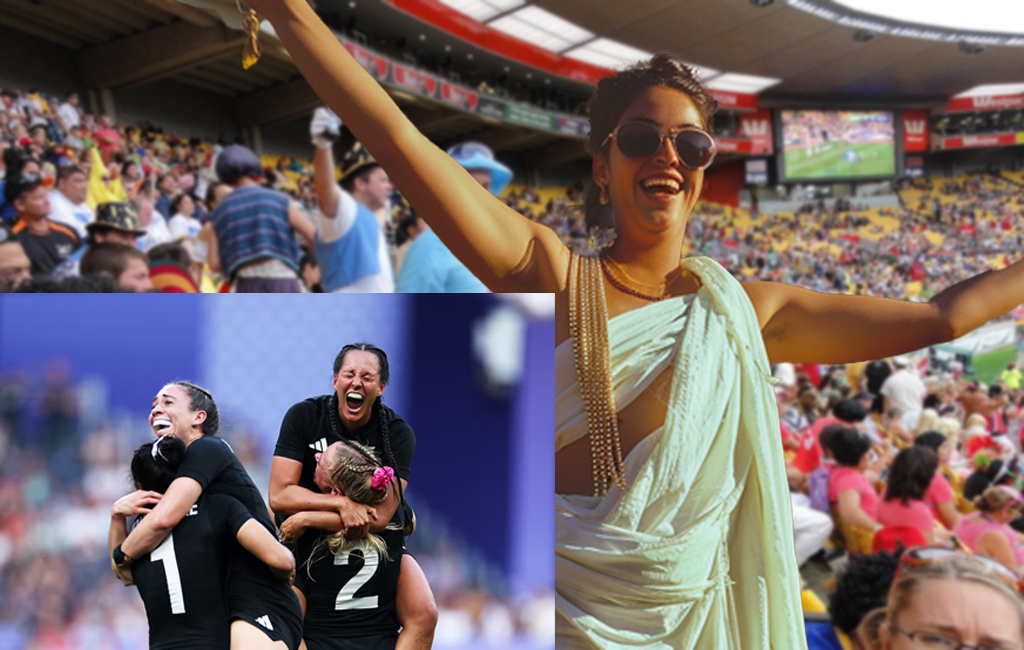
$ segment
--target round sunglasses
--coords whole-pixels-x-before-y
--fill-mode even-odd
[[[696,127],[685,127],[681,129],[667,131],[656,125],[642,122],[628,122],[619,125],[602,141],[602,148],[606,145],[609,139],[614,139],[620,151],[628,157],[637,159],[651,156],[661,148],[664,139],[670,138],[680,160],[686,168],[695,170],[707,168],[718,151],[711,135]]]

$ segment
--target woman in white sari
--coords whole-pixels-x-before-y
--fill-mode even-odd
[[[556,442],[556,630],[559,648],[771,648],[787,650],[805,648],[790,509],[768,362],[843,363],[890,356],[955,338],[1024,301],[1024,264],[965,281],[924,303],[821,294],[778,283],[738,283],[711,259],[680,260],[687,219],[701,191],[703,172],[715,150],[708,134],[715,103],[683,64],[667,54],[601,82],[590,108],[595,194],[618,235],[613,245],[592,259],[572,255],[552,230],[523,218],[483,189],[458,164],[416,130],[383,89],[350,56],[304,0],[249,0],[249,5],[264,14],[313,88],[385,169],[402,194],[463,263],[494,292],[555,292],[558,404]],[[587,208],[593,226],[603,218],[596,204]]]

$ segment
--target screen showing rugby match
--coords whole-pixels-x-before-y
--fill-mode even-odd
[[[825,180],[861,177],[893,176],[896,171],[894,113],[882,111],[834,111],[782,110],[781,115],[785,180]]]

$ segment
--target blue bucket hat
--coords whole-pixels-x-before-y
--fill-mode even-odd
[[[477,142],[465,142],[454,146],[446,152],[463,167],[468,170],[477,169],[487,169],[491,174],[491,191],[496,197],[508,185],[512,177],[512,173],[510,169],[495,160],[492,150],[484,144]]]

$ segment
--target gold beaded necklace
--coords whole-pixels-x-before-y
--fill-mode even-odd
[[[605,496],[613,481],[622,491],[626,490],[621,444],[611,382],[609,347],[607,328],[608,315],[600,269],[605,267],[598,258],[573,255],[570,262],[569,303],[570,334],[573,338],[575,369],[586,414],[591,446],[595,496]]]
[[[620,291],[639,298],[653,302],[663,301],[671,296],[666,293],[666,283],[662,283],[658,285],[651,285],[634,280],[623,268],[616,263],[609,257],[601,256],[601,267],[610,284]],[[643,286],[660,288],[660,293],[657,295],[648,294],[627,285],[623,281],[616,277],[612,270],[611,265],[623,272],[627,278],[635,283]]]

